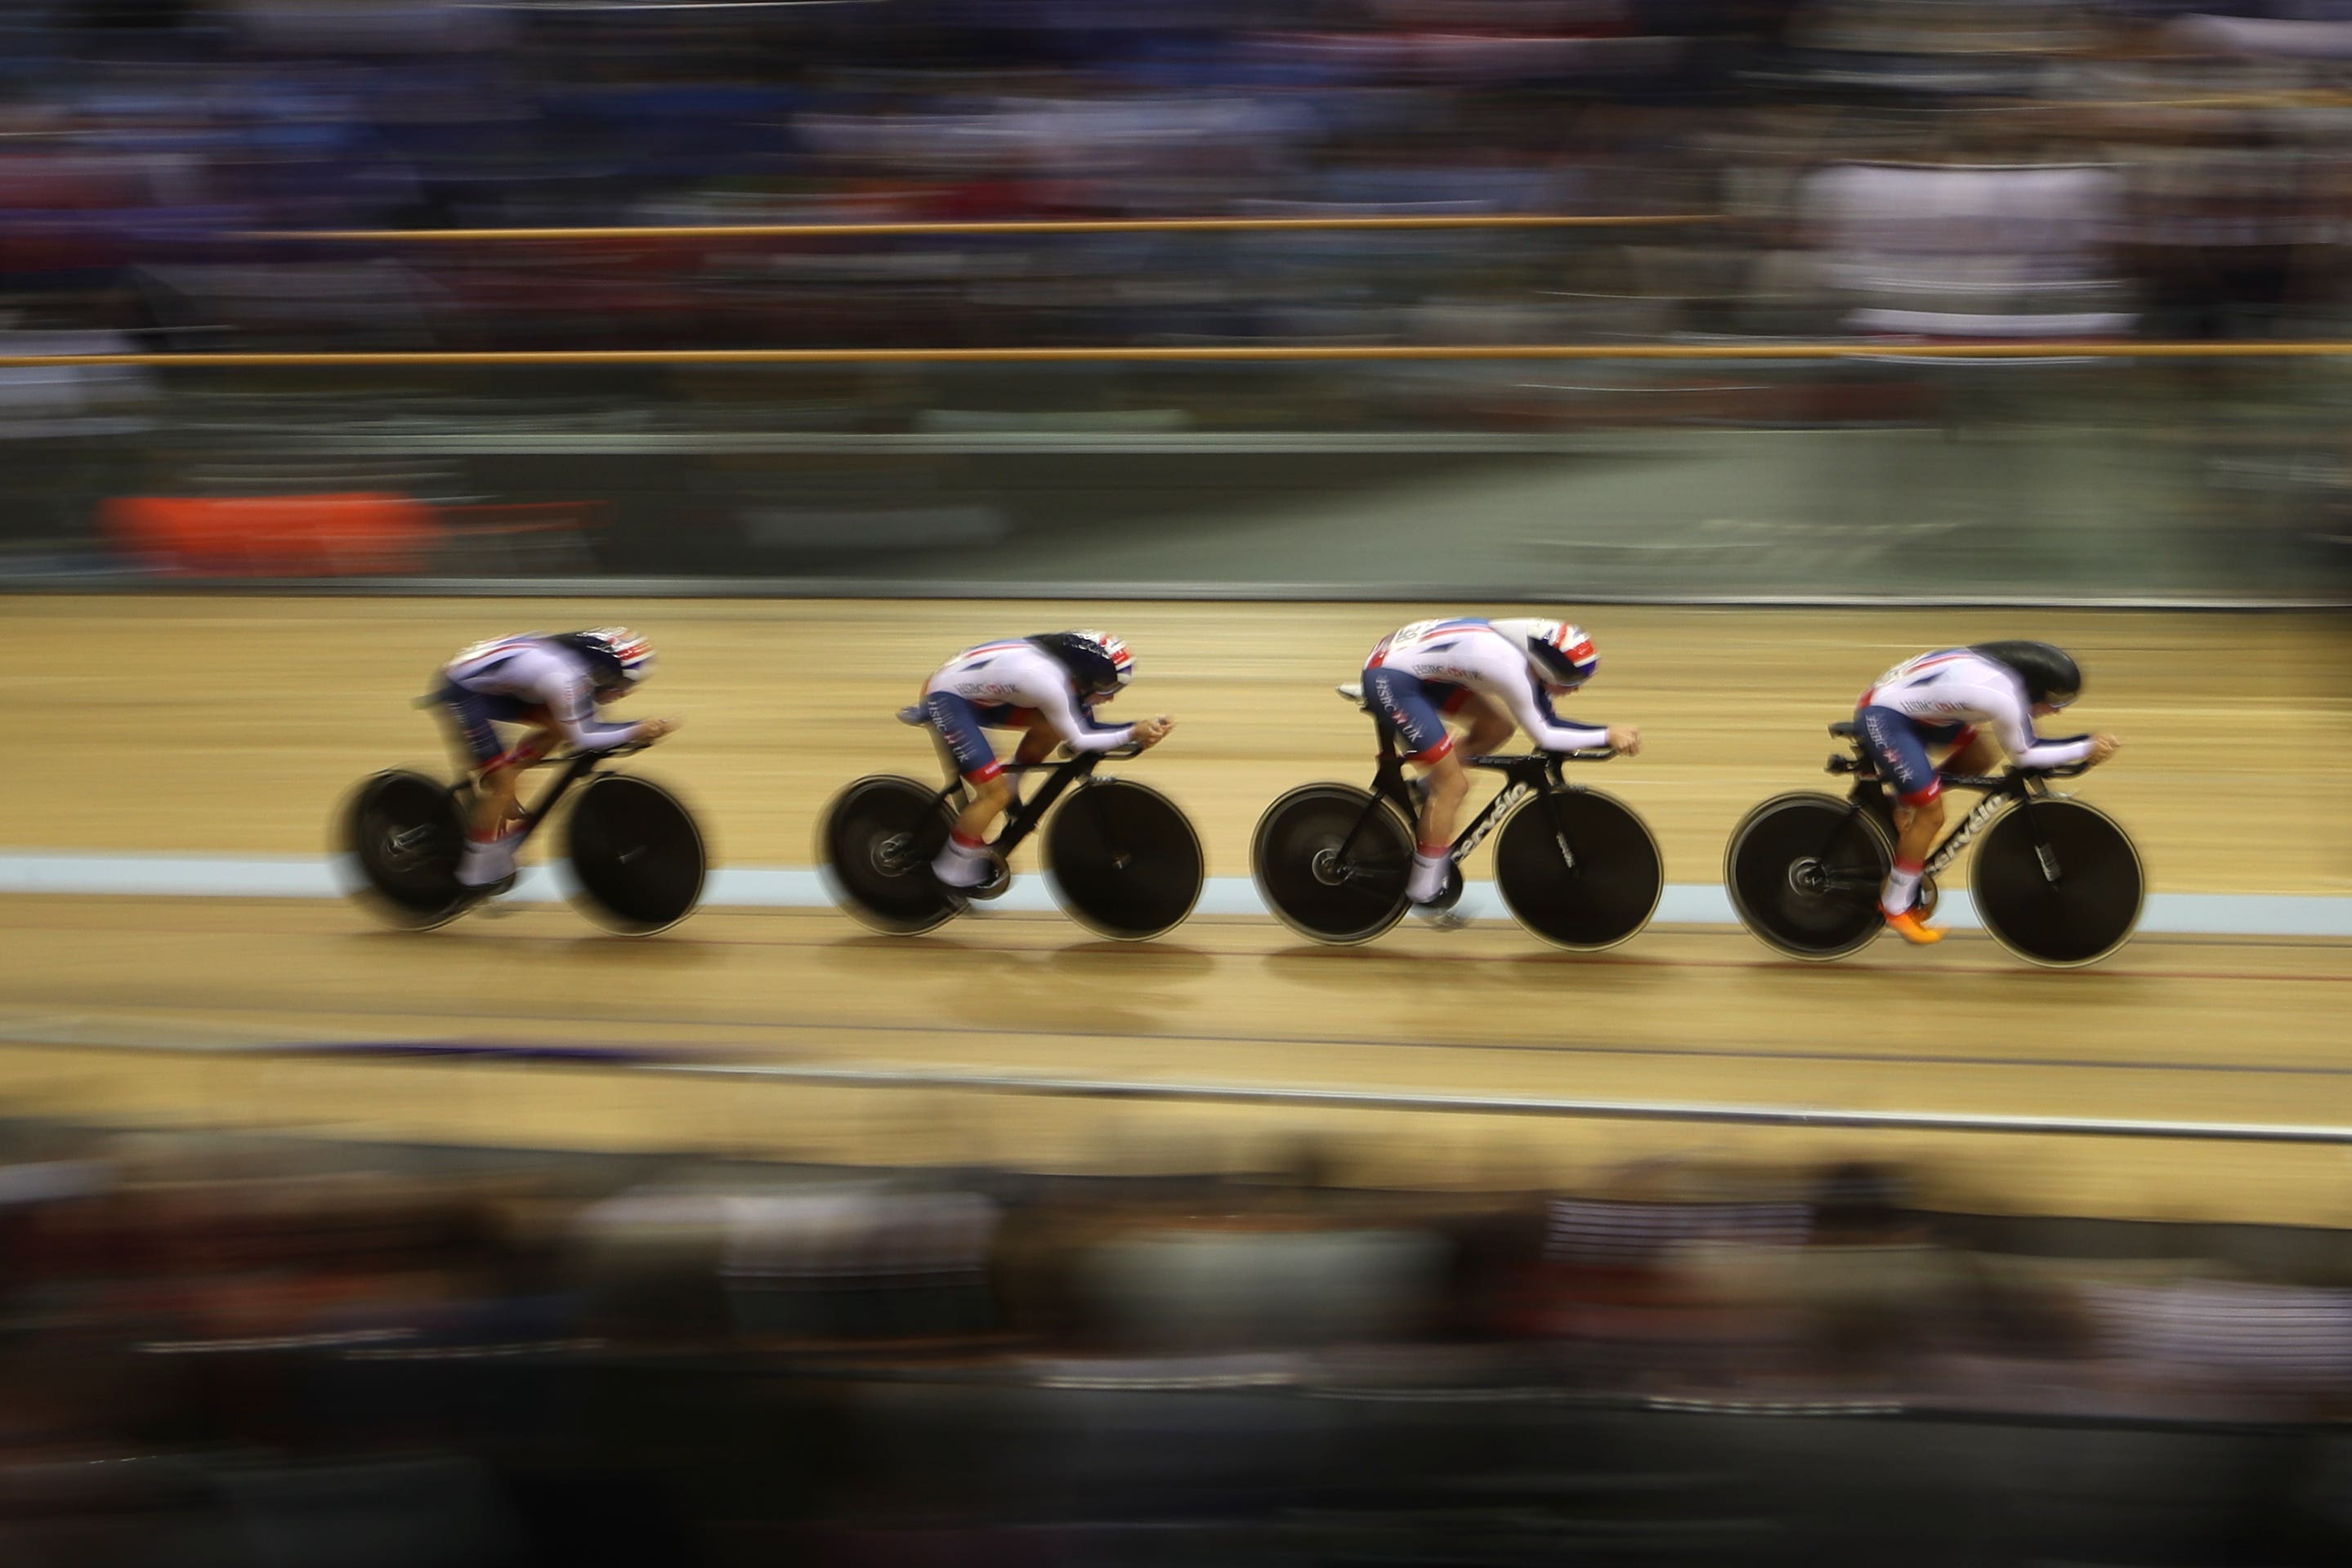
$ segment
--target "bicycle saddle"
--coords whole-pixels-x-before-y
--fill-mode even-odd
[[[1858,737],[1860,732],[1858,724],[1851,720],[1831,723],[1827,727],[1828,732],[1833,736],[1850,738]]]
[[[929,722],[927,714],[921,705],[911,705],[898,709],[896,716],[899,722],[908,726],[919,727]]]

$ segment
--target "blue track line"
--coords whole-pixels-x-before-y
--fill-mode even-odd
[[[346,891],[341,857],[231,856],[96,853],[22,850],[0,852],[0,893],[162,896],[333,898]],[[2157,893],[2148,896],[2138,929],[2142,934],[2292,937],[2352,938],[2352,895]],[[746,866],[714,869],[703,902],[711,906],[794,909],[828,907],[832,902],[814,868]],[[1726,893],[1717,883],[1668,884],[1653,924],[1663,925],[1724,925],[1736,919]],[[1210,877],[1195,912],[1202,915],[1262,916],[1267,913],[1249,878]],[[1021,875],[996,907],[1013,911],[1050,912],[1054,907],[1044,878]],[[554,901],[562,892],[546,867],[530,867],[509,897],[521,902]],[[1964,892],[1946,893],[1938,907],[1939,922],[1966,929],[1980,925]],[[1505,915],[1491,883],[1472,883],[1460,906],[1467,915]]]

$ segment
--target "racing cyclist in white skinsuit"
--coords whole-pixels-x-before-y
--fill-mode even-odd
[[[478,775],[478,789],[456,880],[474,890],[492,886],[512,874],[519,831],[512,821],[521,766],[545,752],[558,737],[577,750],[595,751],[662,737],[675,727],[674,721],[655,717],[625,724],[607,724],[596,718],[596,706],[623,696],[648,675],[656,660],[650,643],[626,628],[610,627],[558,634],[527,633],[479,643],[462,651],[444,667],[437,699],[463,741]],[[513,747],[502,747],[495,724],[523,725],[533,732]]]
[[[2014,640],[1931,651],[1888,670],[1857,701],[1856,723],[1884,779],[1895,795],[1898,840],[1890,871],[1882,887],[1880,909],[1888,925],[1914,945],[1939,942],[1944,932],[1923,923],[1916,908],[1926,860],[1944,827],[1943,778],[1928,748],[1944,751],[1942,768],[1964,775],[1983,775],[1996,763],[1996,747],[2021,768],[2042,768],[2105,761],[2122,744],[2110,733],[2047,740],[2036,735],[2032,720],[2058,713],[2080,694],[2081,674],[2071,656],[2049,643]]]
[[[1013,800],[1012,784],[982,730],[992,727],[1024,730],[1013,760],[1024,764],[1042,760],[1058,740],[1079,751],[1106,751],[1133,743],[1148,749],[1165,737],[1174,722],[1164,715],[1118,726],[1096,723],[1093,707],[1116,696],[1133,676],[1133,660],[1122,640],[1099,631],[1072,631],[984,643],[959,653],[927,680],[920,706],[941,737],[971,790],[971,799],[933,863],[932,872],[945,886],[975,887],[988,876],[985,834]]]
[[[1579,688],[1598,668],[1591,640],[1574,625],[1545,620],[1456,618],[1412,622],[1381,641],[1368,657],[1362,682],[1367,704],[1394,725],[1409,760],[1424,768],[1425,788],[1407,897],[1425,906],[1443,894],[1455,820],[1469,782],[1446,716],[1468,717],[1463,747],[1471,757],[1490,754],[1517,727],[1541,750],[1565,752],[1612,747],[1629,757],[1641,749],[1638,727],[1582,725],[1562,720],[1552,709],[1551,697]]]

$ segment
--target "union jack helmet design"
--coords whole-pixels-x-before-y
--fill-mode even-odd
[[[553,640],[571,647],[586,656],[593,672],[597,690],[631,689],[650,675],[656,659],[651,642],[627,627],[609,626],[564,634]]]
[[[1528,660],[1541,679],[1553,685],[1575,688],[1588,682],[1597,670],[1597,655],[1591,639],[1581,628],[1568,622],[1537,622],[1530,628],[1526,643]]]

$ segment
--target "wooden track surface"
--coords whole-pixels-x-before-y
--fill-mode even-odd
[[[2145,938],[2095,971],[2036,972],[1971,936],[1920,954],[1885,945],[1827,969],[1780,962],[1739,932],[1656,931],[1601,957],[1561,956],[1501,922],[1454,935],[1408,929],[1362,950],[1307,948],[1268,920],[1196,920],[1160,945],[1102,945],[1058,918],[994,916],[914,941],[870,937],[831,912],[709,911],[654,943],[603,940],[566,909],[534,909],[420,937],[381,933],[340,904],[47,897],[3,900],[0,1091],[11,1103],[137,1119],[348,1127],[378,1134],[725,1148],[816,1158],[1251,1165],[1305,1131],[1333,1140],[1352,1179],[1500,1182],[1589,1178],[1638,1158],[1770,1164],[1861,1154],[1914,1160],[1938,1199],[2023,1210],[2352,1222],[2343,1151],[1974,1134],[1843,1133],[1440,1114],[1123,1104],[908,1091],[684,1083],[586,1070],[121,1055],[111,1045],[381,1040],[599,1043],[745,1060],[983,1070],[1129,1079],[2000,1113],[2352,1124],[2352,1060],[2342,1022],[2352,967],[2340,943]],[[55,598],[7,601],[16,648],[7,847],[313,855],[335,801],[368,769],[440,756],[430,717],[407,706],[437,661],[484,634],[625,617],[657,638],[665,664],[650,706],[689,725],[641,765],[689,796],[724,862],[806,863],[817,811],[840,783],[868,770],[930,775],[929,746],[888,716],[944,653],[988,636],[1073,622],[1113,625],[1135,645],[1143,673],[1128,704],[1180,718],[1168,745],[1127,768],[1176,796],[1199,823],[1213,874],[1244,875],[1250,823],[1288,785],[1369,773],[1365,721],[1330,694],[1374,638],[1412,616],[1478,606],[1090,605]],[[2084,720],[2124,734],[2127,750],[2078,788],[2131,826],[2158,891],[2341,894],[2352,889],[2352,833],[2332,805],[2347,773],[2346,629],[2307,615],[1578,609],[1601,643],[1603,673],[1575,714],[1643,725],[1648,748],[1592,775],[1650,819],[1675,882],[1717,881],[1724,834],[1750,804],[1781,789],[1824,788],[1822,728],[1883,666],[1944,642],[2032,633],[2068,643],[2087,666]]]

